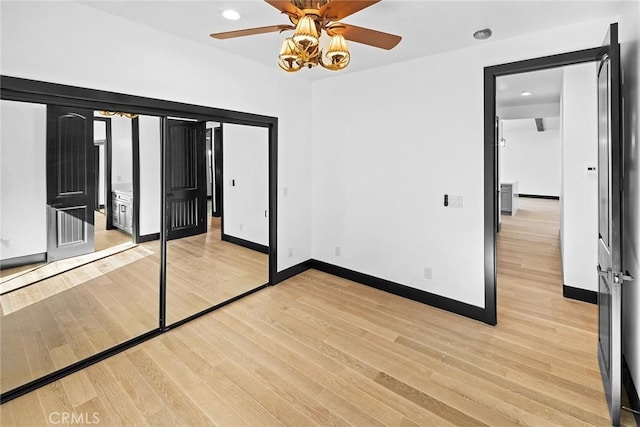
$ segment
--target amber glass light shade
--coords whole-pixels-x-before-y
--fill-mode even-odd
[[[298,55],[295,43],[290,36],[283,41],[283,42],[279,56],[279,59],[284,60],[292,59],[294,60],[298,58]]]
[[[326,57],[330,59],[333,63],[342,61],[345,58],[349,58],[349,53],[345,38],[340,34],[332,36],[328,48],[326,52]]]
[[[300,70],[301,66],[299,62],[299,53],[295,43],[291,37],[287,37],[283,42],[280,53],[278,57],[279,59],[278,63],[281,68],[286,71],[290,72],[294,72]]]
[[[293,40],[299,45],[305,49],[310,46],[314,46],[318,44],[319,35],[317,29],[316,22],[311,16],[307,15],[299,20],[297,24],[295,32],[293,36]]]

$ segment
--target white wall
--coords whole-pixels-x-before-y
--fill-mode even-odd
[[[563,259],[563,280],[565,285],[593,291],[597,291],[597,274],[595,268],[597,264],[598,207],[597,192],[597,174],[587,174],[587,166],[597,166],[597,87],[595,62],[565,67],[563,80],[561,125],[562,141],[562,170],[563,190],[561,207],[563,219],[561,240]]]
[[[269,182],[268,167],[268,145],[269,137],[267,128],[227,124],[223,124],[223,221],[225,234],[263,245],[268,246],[269,242],[268,215],[268,186]]]
[[[160,232],[161,212],[161,155],[160,132],[160,118],[151,116],[139,116],[139,145],[140,163],[139,167],[140,173],[140,200],[136,201],[138,203],[140,226],[139,233],[141,236]]]
[[[0,259],[4,260],[19,257],[43,253],[47,252],[46,218],[46,106],[2,100],[0,104],[0,220]]]
[[[624,150],[625,160],[624,164],[623,229],[623,268],[636,278],[634,282],[626,283],[623,288],[624,305],[623,310],[623,352],[636,387],[640,387],[640,330],[638,326],[640,322],[639,308],[640,304],[640,118],[640,92],[638,88],[638,74],[640,70],[640,7],[638,2],[626,2],[625,9],[621,14],[620,31],[623,74],[623,95],[625,100],[624,123]]]
[[[560,196],[560,134],[559,129],[546,129],[542,132],[537,131],[534,118],[515,120],[503,120],[503,135],[506,141],[506,146],[500,147],[501,177],[501,182],[518,182],[519,193],[532,195],[551,196]]]
[[[112,139],[112,189],[132,192],[133,172],[132,129],[132,124],[131,119],[114,115],[111,119]]]
[[[279,133],[278,173],[279,177],[278,248],[294,248],[294,255],[289,258],[286,250],[278,250],[278,271],[310,259],[311,171],[309,165],[311,141],[311,119],[307,109],[301,109],[288,95],[292,93],[310,93],[311,84],[301,77],[284,73],[275,66],[267,67],[200,43],[196,43],[142,26],[75,2],[61,1],[2,2],[0,33],[2,57],[0,72],[6,75],[105,90],[278,117]],[[109,34],[109,43],[104,43],[96,50],[96,40],[102,40]],[[33,37],[44,33],[47,37]]]
[[[312,166],[313,188],[312,253],[314,258],[477,306],[484,307],[483,72],[485,66],[592,47],[600,45],[612,18],[496,42],[478,43],[477,47],[450,52],[365,71],[328,78],[313,83],[313,129]],[[463,195],[463,209],[444,208],[443,194]],[[432,267],[432,279],[424,279],[424,267]],[[335,247],[340,247],[341,256],[336,255]]]

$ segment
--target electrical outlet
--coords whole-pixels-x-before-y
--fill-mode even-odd
[[[288,187],[284,187],[283,190],[283,196],[284,198],[288,197]]]
[[[293,249],[294,248],[290,247],[288,249],[288,257],[292,257],[293,255]]]
[[[432,269],[428,267],[425,267],[424,270],[424,278],[427,279],[431,280],[432,278]]]
[[[341,256],[341,249],[338,245],[336,248],[335,246],[335,255],[337,256]]]
[[[239,230],[242,231],[243,231],[243,224],[239,224]]]

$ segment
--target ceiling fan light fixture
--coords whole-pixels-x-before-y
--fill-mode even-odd
[[[328,58],[332,59],[336,57],[340,58],[349,56],[349,51],[344,36],[340,34],[335,34],[330,40],[326,55]]]
[[[295,43],[290,36],[284,39],[279,56],[279,59],[283,60],[290,59],[297,59],[298,55]]]
[[[210,34],[213,39],[226,39],[261,34],[294,30],[293,35],[284,40],[277,58],[278,66],[286,72],[296,72],[303,68],[312,68],[319,65],[329,70],[341,70],[347,67],[350,61],[350,53],[345,39],[374,47],[389,50],[393,48],[401,41],[402,37],[363,27],[347,24],[341,24],[341,20],[379,2],[379,0],[263,0],[288,17],[290,24],[265,26]],[[321,47],[320,39],[324,31],[331,39],[326,44],[324,39]],[[229,10],[228,19],[237,19],[240,15]]]
[[[294,72],[298,71],[302,68],[299,59],[300,56],[295,43],[291,37],[287,37],[283,42],[280,53],[278,57],[279,61],[278,60],[279,67],[288,72]]]
[[[331,39],[325,55],[329,62],[330,63],[324,63],[324,61],[320,61],[320,63],[324,68],[336,71],[344,69],[348,66],[350,59],[350,54],[344,36],[340,34],[335,34]]]
[[[122,117],[128,118],[130,119],[134,119],[138,117],[138,114],[125,112],[115,112],[103,110],[99,110],[98,113],[104,116],[111,117],[116,115]]]
[[[304,15],[298,22],[293,36],[293,40],[304,49],[317,45],[319,41],[319,36],[317,27],[316,22],[311,15]]]

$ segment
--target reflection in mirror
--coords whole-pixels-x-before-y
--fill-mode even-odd
[[[110,143],[110,128],[108,133],[107,128],[110,123],[106,118],[102,121],[100,117],[94,117],[94,159],[95,187],[96,191],[95,196],[95,211],[105,214],[107,194],[106,179],[107,157],[106,148]]]
[[[128,220],[139,203],[132,199],[132,119],[121,117],[104,118],[90,110],[7,101],[0,102],[1,135],[0,142],[0,236],[2,244],[0,255],[0,389],[3,393],[150,331],[158,328],[159,241],[134,244]],[[154,160],[159,171],[159,153]],[[118,199],[120,189],[127,198]]]
[[[268,265],[269,224],[268,213],[269,187],[268,128],[173,119],[168,119],[166,180],[168,242],[167,248],[167,324],[169,325],[266,284],[269,276]],[[210,146],[207,141],[207,134],[212,138]]]

